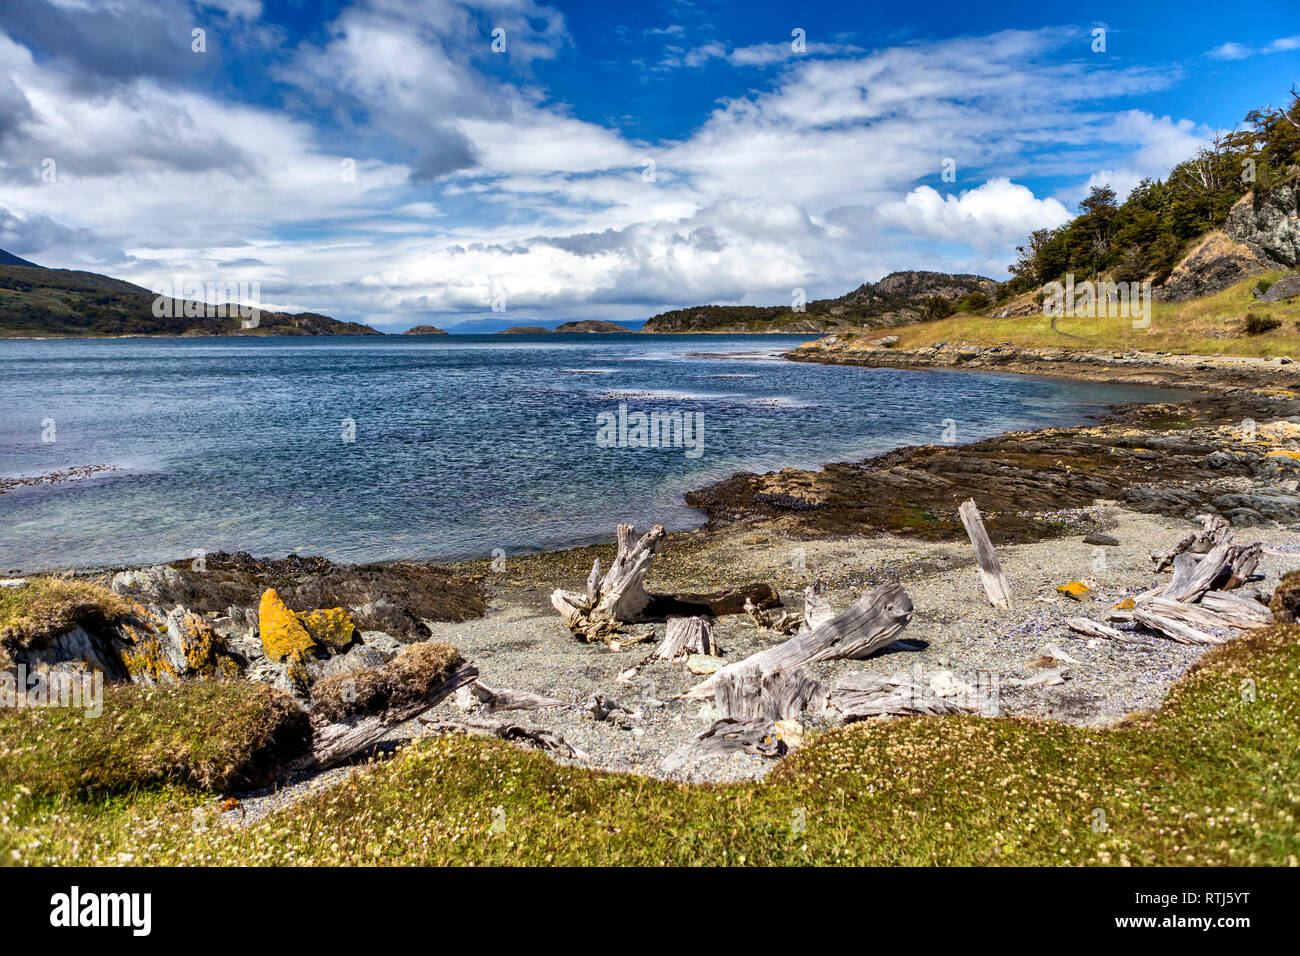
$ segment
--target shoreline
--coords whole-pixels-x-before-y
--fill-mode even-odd
[[[1154,573],[1149,554],[1176,545],[1196,512],[1225,511],[1245,537],[1270,548],[1259,568],[1268,590],[1300,559],[1300,441],[1300,394],[1184,375],[1185,401],[1121,405],[1096,424],[1011,432],[963,445],[908,446],[854,463],[830,463],[819,470],[737,474],[686,496],[707,515],[705,527],[670,533],[647,582],[658,593],[703,592],[763,582],[779,591],[785,611],[803,613],[803,588],[817,580],[837,612],[882,583],[903,584],[917,609],[904,637],[916,647],[886,649],[865,660],[819,662],[809,667],[811,678],[830,683],[851,672],[920,672],[924,679],[973,683],[972,675],[987,672],[1003,683],[998,715],[1093,727],[1110,727],[1134,711],[1159,709],[1170,688],[1207,650],[1150,636],[1136,645],[1081,638],[1064,626],[1070,615],[1106,621],[1108,609],[1168,578]],[[527,724],[556,733],[589,756],[577,765],[697,783],[760,779],[779,763],[748,752],[708,759],[679,771],[664,771],[663,759],[714,721],[712,707],[679,697],[701,678],[680,664],[642,660],[662,634],[663,622],[627,625],[624,646],[588,645],[572,636],[548,601],[552,589],[581,587],[596,557],[607,567],[615,548],[608,542],[508,557],[500,569],[488,562],[380,562],[313,570],[333,581],[312,606],[351,603],[340,595],[377,575],[399,579],[411,565],[438,577],[438,592],[393,594],[404,613],[411,600],[424,603],[400,641],[445,640],[478,666],[487,683],[561,700],[562,708],[529,712]],[[1016,596],[1013,611],[988,606],[956,505],[974,497]],[[717,637],[727,661],[736,661],[785,639],[738,614],[717,618]],[[248,798],[256,818],[352,774],[348,771],[304,779]],[[255,643],[256,610],[236,614],[204,611],[232,633],[231,647]],[[187,574],[180,560],[170,566],[197,589],[222,588],[229,572]],[[614,699],[635,717],[592,719],[591,700]],[[269,575],[289,581],[296,574],[289,559],[251,560]],[[1236,433],[1233,423],[1250,413],[1260,424],[1253,442]],[[419,739],[431,731],[415,721],[393,730],[394,739]],[[388,592],[378,582],[355,599],[376,608]],[[454,721],[463,706],[448,699],[428,715]],[[1086,596],[1076,599],[1058,591],[1070,581],[1085,581]],[[1071,663],[1044,670],[1053,648],[1064,650]],[[1109,535],[1117,544],[1098,548],[1084,539],[1091,534]],[[815,735],[831,727],[810,714],[806,730]],[[469,617],[455,609],[479,606]]]
[[[941,445],[904,445],[848,462],[825,461],[814,468],[786,468],[758,475],[744,471],[684,492],[685,502],[702,516],[701,522],[693,527],[668,529],[670,541],[710,535],[726,527],[804,510],[796,494],[787,508],[755,509],[749,501],[740,514],[725,518],[726,506],[747,503],[728,499],[727,490],[745,479],[787,476],[788,482],[800,483],[800,476],[815,476],[833,469],[870,469],[874,463],[894,469],[923,449],[976,450],[981,456],[995,456],[1012,438],[1061,437],[1096,428],[1143,425],[1144,412],[1192,403],[1200,423],[1224,424],[1242,419],[1226,413],[1246,409],[1277,417],[1300,416],[1300,365],[1252,358],[1162,355],[1151,353],[1073,352],[1069,350],[1027,350],[1009,346],[964,346],[917,349],[862,348],[833,336],[806,343],[779,356],[788,362],[897,369],[922,372],[962,371],[1179,390],[1188,393],[1187,401],[1106,404],[1093,425],[1052,426],[1030,431],[1009,431],[973,441]],[[156,561],[56,567],[32,570],[2,569],[11,576],[70,573],[82,577],[157,566]],[[424,558],[409,556],[344,563],[339,566],[416,564],[432,567],[475,567],[488,564],[490,559],[470,557]],[[567,554],[587,554],[604,546],[604,538],[512,555],[511,560],[544,561]],[[50,483],[48,479],[81,480],[111,466],[93,465],[66,470],[76,475],[57,473],[27,476],[9,481],[16,488]],[[1252,399],[1230,401],[1224,395],[1252,387],[1296,392]],[[914,533],[913,522],[904,520],[872,528],[854,529],[850,533]],[[270,554],[253,557],[273,560]]]
[[[1257,387],[1300,387],[1300,367],[1288,359],[1264,359],[1251,357],[1162,354],[1129,350],[1026,349],[1009,345],[988,346],[943,344],[915,349],[872,347],[855,338],[832,335],[804,344],[782,356],[796,362],[924,371],[962,370],[1009,373],[1094,382],[1098,384],[1130,385],[1210,391]]]

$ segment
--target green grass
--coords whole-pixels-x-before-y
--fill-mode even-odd
[[[73,708],[0,708],[0,790],[22,795],[80,799],[120,793],[175,783],[216,790],[261,779],[280,756],[292,753],[305,740],[306,720],[297,703],[288,695],[258,683],[208,680],[158,687],[127,684],[104,687],[103,713],[98,718]]]
[[[1059,317],[1053,332],[1049,318],[1040,314],[1002,318],[969,314],[887,330],[901,339],[896,348],[919,348],[940,342],[991,345],[1005,343],[1024,348],[1106,349],[1121,351],[1132,349],[1189,354],[1270,357],[1300,355],[1300,301],[1264,303],[1250,295],[1260,280],[1252,277],[1217,294],[1186,302],[1154,302],[1150,328],[1134,329],[1130,318]],[[1245,325],[1247,313],[1281,322],[1280,328],[1260,334],[1248,334]],[[861,333],[862,342],[882,336],[881,330]],[[1269,273],[1266,278],[1274,280],[1283,273]]]
[[[93,626],[116,620],[130,613],[131,607],[127,601],[105,587],[90,581],[53,577],[30,577],[26,586],[18,588],[0,588],[0,667],[7,666],[8,652],[18,647],[25,647],[78,626]]]
[[[690,786],[561,766],[501,742],[447,738],[416,742],[393,759],[364,768],[340,786],[314,794],[248,827],[229,826],[210,814],[214,796],[178,786],[143,786],[131,796],[96,799],[23,793],[11,775],[0,789],[0,859],[29,863],[404,864],[1129,864],[1298,864],[1300,838],[1296,817],[1300,786],[1300,627],[1286,626],[1252,633],[1214,650],[1178,684],[1158,715],[1136,715],[1114,730],[1090,730],[1018,719],[922,718],[866,723],[826,734],[783,762],[762,784]]]

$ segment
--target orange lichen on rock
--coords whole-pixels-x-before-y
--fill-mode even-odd
[[[179,676],[163,645],[158,628],[148,611],[142,605],[134,604],[132,616],[118,623],[117,631],[124,643],[120,651],[121,660],[128,674],[134,682],[149,684],[165,683],[177,680]]]
[[[294,660],[299,661],[305,658],[316,646],[311,636],[303,625],[284,603],[273,588],[268,588],[261,597],[259,608],[259,632],[264,654],[272,661]]]
[[[1064,585],[1058,586],[1056,590],[1076,600],[1083,600],[1084,596],[1091,592],[1092,589],[1078,581],[1072,581]]]
[[[242,676],[242,672],[230,655],[223,641],[200,615],[178,607],[168,614],[165,627],[169,637],[178,646],[184,662],[185,675],[209,678],[236,678]]]
[[[316,643],[327,646],[333,650],[341,650],[351,642],[355,627],[346,609],[341,607],[296,612],[296,617]]]

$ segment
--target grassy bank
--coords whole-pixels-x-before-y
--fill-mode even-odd
[[[1113,730],[1091,730],[1013,719],[922,718],[866,723],[826,734],[785,761],[761,784],[691,786],[556,765],[544,757],[497,742],[446,738],[416,742],[394,759],[364,769],[346,781],[242,829],[213,815],[217,795],[183,783],[186,774],[141,773],[135,790],[89,797],[39,784],[89,729],[72,726],[42,736],[39,752],[0,778],[0,859],[26,863],[269,863],[872,864],[1297,864],[1300,841],[1295,819],[1300,790],[1300,627],[1284,626],[1252,633],[1211,651],[1178,685],[1159,714],[1135,715]],[[0,747],[12,752],[15,720],[0,721]],[[103,721],[121,720],[126,713],[116,696],[106,701]]]
[[[0,588],[0,667],[9,666],[11,652],[63,633],[77,626],[92,627],[116,620],[130,613],[131,608],[128,602],[107,588],[93,582],[66,578],[37,576],[29,578],[26,586],[19,588]]]
[[[1154,302],[1150,328],[1134,329],[1130,318],[1058,317],[1054,331],[1049,318],[1040,314],[999,318],[984,315],[962,314],[940,320],[887,330],[899,338],[898,348],[920,348],[940,342],[986,345],[1008,344],[1026,348],[1108,349],[1119,351],[1130,349],[1202,355],[1252,356],[1257,357],[1300,356],[1300,302],[1263,303],[1250,294],[1260,280],[1253,277],[1214,295],[1186,302]],[[1246,332],[1247,314],[1278,321],[1277,328],[1255,334]],[[880,339],[885,332],[876,330],[860,333],[863,339]],[[1274,280],[1283,273],[1269,273],[1264,280]]]

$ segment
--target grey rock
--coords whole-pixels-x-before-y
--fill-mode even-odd
[[[1277,302],[1286,300],[1300,295],[1300,274],[1293,274],[1282,277],[1275,282],[1260,296],[1260,300],[1266,302]],[[1289,358],[1284,358],[1285,362],[1290,362]]]
[[[353,673],[382,665],[391,659],[392,655],[383,653],[375,648],[364,645],[357,645],[349,649],[347,653],[331,658],[321,666],[321,677],[330,677],[340,674]]]
[[[1272,265],[1292,269],[1300,267],[1300,184],[1291,182],[1271,190],[1262,190],[1246,195],[1234,205],[1224,225],[1224,232],[1230,237],[1245,244]]]
[[[54,637],[37,646],[16,649],[11,653],[16,663],[25,664],[30,671],[78,671],[88,669],[103,672],[106,680],[124,680],[129,677],[119,655],[110,640],[89,633],[78,625],[65,633]]]
[[[1098,532],[1093,532],[1084,537],[1084,543],[1094,545],[1115,547],[1119,545],[1119,540],[1115,537]]]
[[[386,659],[391,659],[405,644],[384,631],[364,631],[359,634],[360,641],[366,646],[378,651],[386,656]]]

